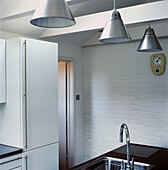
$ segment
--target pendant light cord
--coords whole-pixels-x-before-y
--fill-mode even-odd
[[[150,0],[148,0],[148,3],[150,3]],[[149,22],[149,28],[150,26],[150,20]]]
[[[116,0],[114,0],[114,9],[116,12]]]

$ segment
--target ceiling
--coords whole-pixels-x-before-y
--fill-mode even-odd
[[[77,17],[90,14],[106,11],[114,9],[113,8],[113,0],[66,0],[74,16]],[[13,13],[13,15],[20,14],[26,11],[32,11],[32,15],[34,11],[34,9],[36,9],[41,1],[44,1],[42,0],[0,0],[0,17],[1,19],[2,15],[6,17],[7,16],[11,16]],[[117,8],[121,8],[128,7],[136,5],[144,4],[149,2],[149,0],[120,0],[116,0],[116,6]],[[150,0],[151,2],[162,1],[160,0]]]
[[[60,42],[69,43],[77,45],[81,46],[79,45],[81,45],[91,37],[98,31],[94,30],[89,30],[91,31],[86,31],[74,33],[67,34],[63,35],[59,35],[45,38],[43,38],[44,40],[52,42],[58,42],[58,43]]]
[[[73,0],[69,2],[70,6],[72,12],[75,17],[91,14],[105,11],[112,10],[113,8],[113,0]],[[142,4],[147,3],[150,1],[148,0],[116,0],[116,8],[122,8],[131,6],[138,5]],[[160,0],[151,0],[151,2],[155,2]],[[74,5],[72,4],[75,3]]]
[[[39,38],[46,30],[45,28],[41,28],[34,26],[29,23],[37,6],[38,6],[40,0],[0,0],[0,27],[1,31],[3,31],[10,32],[27,36],[37,38]],[[78,17],[96,13],[107,11],[113,9],[113,1],[111,0],[67,0],[67,1],[72,12],[75,17]],[[89,31],[81,33],[77,33],[64,35],[54,36],[46,39],[50,41],[59,42],[64,42],[73,43],[74,38],[75,39],[74,43],[79,45],[85,41],[96,32],[98,31],[96,30],[92,31]],[[116,0],[116,4],[117,8],[122,8],[141,4],[148,3],[148,0]],[[151,0],[151,2],[160,1],[158,0]]]

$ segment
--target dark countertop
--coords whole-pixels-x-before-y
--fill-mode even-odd
[[[0,145],[0,159],[5,158],[9,156],[12,156],[16,154],[22,153],[23,150],[22,149],[9,146],[1,144]]]
[[[163,148],[150,146],[134,144],[131,144],[130,149],[131,157],[134,157],[135,162],[139,162],[146,163],[154,165],[155,166],[151,169],[154,170],[168,170],[168,148]],[[113,157],[117,158],[126,159],[126,145],[124,145],[114,150],[104,154],[98,157],[81,164],[71,169],[73,169],[90,162],[91,161],[98,158],[102,156],[106,156]]]

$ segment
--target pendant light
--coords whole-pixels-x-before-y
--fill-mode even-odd
[[[112,13],[112,16],[110,16],[103,31],[99,40],[100,42],[107,43],[117,43],[126,42],[131,40],[131,38],[121,18],[121,16],[119,12],[117,11],[116,10],[115,0],[114,1],[114,9]]]
[[[76,23],[72,14],[70,10],[66,1],[64,0],[41,0],[41,2],[39,6],[35,12],[33,17],[30,22],[32,24],[36,26],[48,28],[55,28],[68,27],[73,25],[76,24]]]
[[[141,42],[137,50],[139,52],[155,52],[162,51],[162,48],[156,36],[154,31],[150,26],[149,24],[149,26],[146,30],[142,40],[141,41]]]
[[[141,41],[139,46],[137,50],[139,52],[155,52],[162,51],[162,48],[157,38],[153,29],[151,27],[149,22],[149,25],[145,32],[145,33],[142,40]],[[149,0],[149,4],[150,2],[150,0]]]

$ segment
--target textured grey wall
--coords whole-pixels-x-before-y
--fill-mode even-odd
[[[137,143],[164,147],[168,147],[168,72],[167,68],[163,75],[157,76],[152,73],[150,66],[150,56],[154,53],[137,53],[136,50],[140,41],[133,42],[114,45],[105,45],[89,47],[84,48],[84,110],[85,132],[85,158],[86,160],[113,149],[121,145],[119,142],[119,131],[120,125],[124,122],[128,125],[130,132],[132,143]],[[168,51],[167,47],[168,43],[168,39],[164,38],[160,40],[160,41],[168,61]]]

